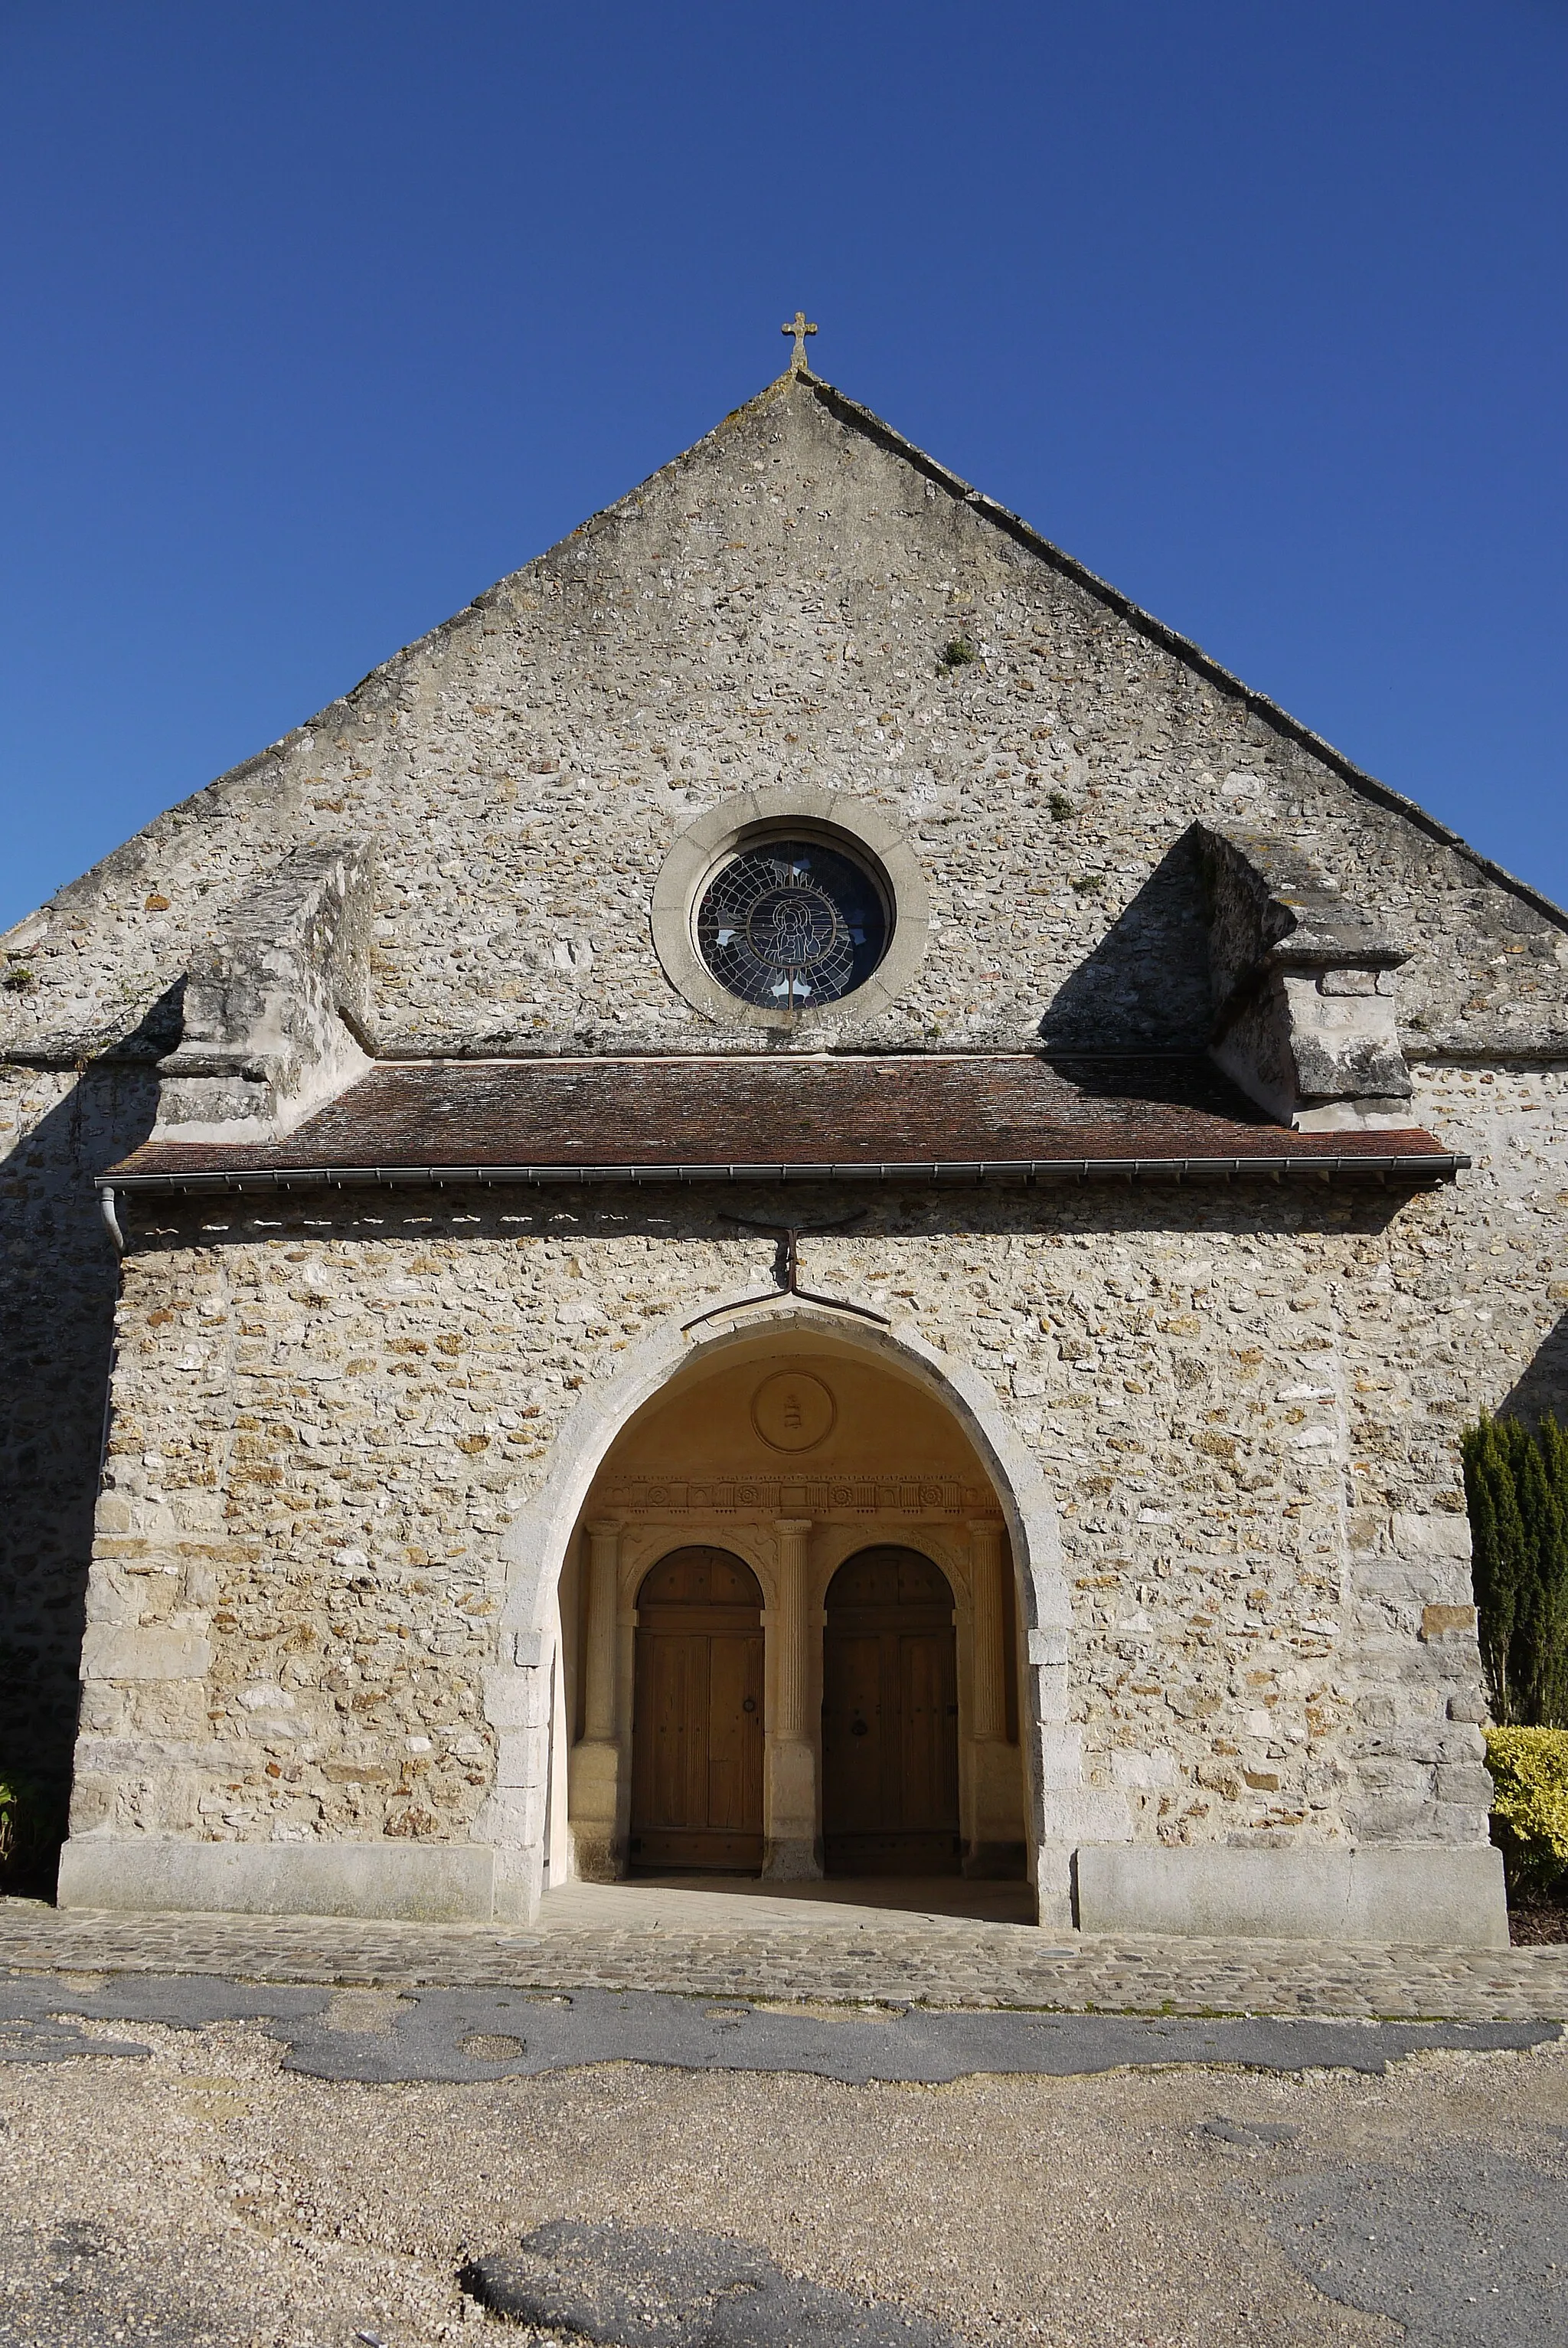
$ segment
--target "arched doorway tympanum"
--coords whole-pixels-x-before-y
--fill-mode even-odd
[[[957,1670],[952,1590],[938,1566],[912,1548],[884,1546],[862,1550],[841,1565],[826,1591],[823,1704],[823,1819],[825,1870],[831,1875],[957,1874],[960,1868]]]
[[[634,1869],[757,1873],[763,1863],[764,1650],[761,1589],[746,1563],[723,1549],[694,1545],[672,1551],[649,1570],[639,1590],[635,1651],[632,1773],[630,1858]]]

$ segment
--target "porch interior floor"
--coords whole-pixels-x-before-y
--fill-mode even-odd
[[[923,1921],[1033,1924],[1033,1889],[1024,1881],[950,1877],[835,1878],[794,1881],[703,1873],[641,1876],[616,1883],[573,1881],[546,1892],[538,1922],[546,1928],[648,1931],[780,1929],[808,1932],[881,1921],[893,1913]]]

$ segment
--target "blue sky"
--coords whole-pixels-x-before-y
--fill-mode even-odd
[[[1512,870],[1568,900],[1563,755],[1568,10],[1557,0],[1033,5],[630,5],[269,0],[269,5],[0,4],[0,927],[10,922],[155,814],[282,733],[668,458],[779,369],[779,320],[805,304],[824,373]]]

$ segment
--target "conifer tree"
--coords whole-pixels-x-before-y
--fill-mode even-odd
[[[1568,1437],[1549,1416],[1534,1434],[1517,1420],[1483,1418],[1462,1437],[1463,1467],[1474,1548],[1473,1576],[1482,1658],[1496,1720],[1504,1725],[1568,1726]]]

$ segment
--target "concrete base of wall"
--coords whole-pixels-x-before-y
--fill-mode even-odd
[[[1077,1921],[1085,1931],[1363,1941],[1391,1945],[1503,1948],[1510,1944],[1501,1853],[1486,1846],[1246,1850],[1225,1847],[1173,1848],[1122,1846],[1081,1846],[1076,1855]]]
[[[1509,1945],[1501,1854],[1489,1847],[1269,1850],[1081,1846],[1075,1859],[1077,1922],[1087,1931],[1500,1948]],[[71,1838],[61,1853],[57,1898],[62,1907],[123,1910],[338,1915],[421,1921],[488,1921],[497,1916],[497,1853],[484,1846],[213,1844],[168,1838],[90,1837]],[[766,1876],[789,1880],[821,1875],[820,1857],[809,1843],[770,1849]]]
[[[495,1911],[495,1852],[486,1846],[397,1846],[384,1843],[337,1844],[196,1843],[171,1838],[88,1837],[68,1839],[61,1853],[57,1897],[61,1907],[149,1911],[177,1910],[351,1916],[418,1921],[491,1921]]]

